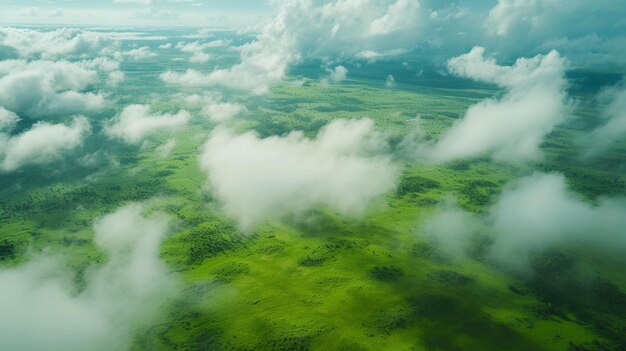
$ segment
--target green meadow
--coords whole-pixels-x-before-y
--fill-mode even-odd
[[[133,350],[623,350],[626,346],[626,257],[575,242],[532,256],[533,273],[519,274],[494,263],[485,255],[492,238],[487,234],[473,236],[468,256],[452,256],[422,230],[423,222],[440,204],[453,195],[461,208],[482,215],[509,181],[538,170],[564,173],[572,189],[592,203],[600,196],[626,196],[626,175],[615,168],[626,160],[626,143],[620,143],[598,158],[581,160],[579,141],[584,132],[601,123],[593,93],[571,84],[576,118],[553,131],[543,143],[544,159],[533,165],[497,163],[488,159],[468,159],[441,165],[428,164],[402,151],[402,140],[421,129],[425,140],[435,140],[461,117],[471,104],[501,93],[492,87],[463,82],[457,84],[400,82],[394,87],[386,87],[380,79],[356,75],[339,84],[325,84],[313,79],[278,84],[264,97],[235,96],[245,102],[248,112],[228,124],[238,132],[253,131],[264,137],[300,130],[312,138],[331,120],[370,117],[389,140],[390,151],[401,168],[397,188],[372,204],[363,217],[345,217],[324,206],[244,230],[221,211],[220,203],[207,192],[207,174],[199,169],[198,152],[216,124],[196,117],[187,129],[165,131],[139,146],[110,145],[118,160],[114,167],[93,168],[60,162],[56,171],[37,169],[0,176],[3,183],[13,185],[0,188],[0,266],[15,267],[42,253],[61,256],[74,274],[74,286],[79,292],[90,267],[106,262],[106,256],[93,244],[93,220],[127,203],[141,201],[170,216],[173,228],[161,247],[161,257],[178,281],[177,294],[160,306],[159,317],[133,333]],[[121,90],[119,105],[140,99],[132,89],[156,78],[144,69],[129,74],[130,85]],[[155,111],[174,111],[185,105],[175,96],[155,100],[143,95]],[[88,147],[94,153],[108,141],[95,133]],[[177,142],[169,155],[159,154],[158,147],[172,138]],[[574,79],[600,79],[597,72],[576,72]],[[103,127],[94,119],[94,130]]]

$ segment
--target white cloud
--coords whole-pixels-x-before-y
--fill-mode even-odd
[[[417,16],[411,16],[411,14],[417,14],[420,6],[419,2],[416,0],[399,0],[389,6],[387,13],[383,16],[370,23],[369,30],[372,35],[383,35],[406,28],[409,28],[413,26]]]
[[[119,41],[103,33],[92,32],[79,29],[65,28],[47,32],[38,31],[29,29],[7,28],[0,28],[0,45],[8,46],[16,50],[18,57],[12,58],[22,58],[52,60],[60,59],[83,58],[91,58],[112,55],[119,50],[120,45]]]
[[[520,269],[526,268],[531,254],[558,244],[564,244],[572,242],[581,242],[606,248],[613,248],[620,251],[626,250],[626,218],[621,214],[626,213],[626,199],[599,199],[598,204],[593,205],[584,201],[568,190],[565,178],[561,175],[537,173],[529,177],[524,178],[506,188],[495,205],[490,210],[490,218],[495,235],[495,241],[490,254],[496,259],[508,263]]]
[[[270,85],[279,81],[284,77],[290,65],[304,58],[333,56],[339,60],[357,58],[359,53],[367,52],[392,54],[417,45],[415,40],[419,33],[419,3],[415,0],[378,1],[362,0],[339,0],[328,2],[322,2],[314,0],[288,0],[280,3],[277,15],[266,23],[256,40],[241,47],[241,62],[227,69],[219,69],[207,74],[192,70],[183,73],[165,72],[161,77],[166,83],[190,86],[210,86],[219,85],[234,89],[246,90],[258,95],[268,93]],[[374,29],[369,27],[375,22]]]
[[[183,52],[190,53],[192,54],[189,61],[193,63],[203,63],[208,61],[211,59],[211,55],[205,52],[206,49],[224,46],[230,45],[230,41],[221,39],[208,42],[197,41],[189,43],[181,42],[177,43],[176,48]]]
[[[136,61],[146,60],[157,56],[157,54],[151,51],[149,47],[145,46],[140,48],[130,50],[123,53],[123,55],[124,55]]]
[[[124,108],[122,112],[112,119],[109,124],[105,129],[105,133],[111,138],[118,138],[130,144],[137,144],[141,142],[149,136],[159,131],[183,126],[187,124],[190,118],[189,112],[182,110],[174,114],[165,113],[159,114],[151,114],[149,106],[134,104]]]
[[[444,205],[440,207],[434,216],[426,220],[424,231],[439,240],[442,248],[454,254],[460,254],[466,250],[471,240],[470,236],[483,231],[491,235],[493,242],[486,250],[489,258],[510,268],[523,272],[528,270],[533,256],[547,249],[570,244],[591,246],[619,253],[626,252],[626,218],[622,214],[626,212],[626,198],[601,198],[596,200],[595,204],[582,200],[581,197],[569,190],[565,177],[559,174],[548,174],[538,172],[507,185],[491,207],[482,215],[471,213],[454,206]]]
[[[385,87],[390,88],[392,88],[396,86],[397,84],[395,79],[393,75],[389,74],[386,79],[385,83]]]
[[[0,311],[0,337],[4,348],[12,350],[130,350],[133,333],[139,327],[146,326],[155,316],[159,307],[173,289],[173,280],[159,258],[160,241],[168,231],[168,222],[161,216],[147,219],[142,216],[143,206],[132,204],[102,218],[94,225],[96,245],[108,255],[106,263],[91,270],[87,275],[85,289],[77,293],[69,272],[58,258],[41,257],[19,267],[0,270]]]
[[[67,115],[97,111],[105,107],[106,101],[102,94],[82,92],[98,79],[97,72],[85,68],[80,64],[63,61],[56,62],[44,61],[27,62],[23,60],[0,61],[0,104],[17,113],[37,118],[49,116]]]
[[[59,159],[66,152],[73,150],[82,145],[84,139],[91,131],[90,125],[86,118],[82,117],[75,117],[70,125],[60,124],[51,124],[43,122],[38,122],[30,129],[16,136],[12,136],[0,134],[0,171],[5,172],[9,172],[14,171],[26,165],[38,165],[47,164]]]
[[[373,122],[368,119],[356,120],[335,120],[321,130],[315,139],[308,139],[300,132],[291,132],[288,136],[262,139],[252,132],[236,135],[227,129],[219,128],[213,132],[201,151],[200,162],[201,168],[208,172],[211,190],[223,204],[226,213],[238,220],[243,229],[247,229],[267,219],[275,219],[287,214],[298,214],[314,206],[323,205],[347,215],[357,215],[366,210],[371,201],[383,195],[394,187],[397,169],[388,157],[380,153],[387,146],[381,134],[375,131]]]
[[[195,94],[183,97],[184,99],[192,108],[200,108],[199,114],[204,117],[208,118],[215,122],[223,122],[239,115],[247,110],[245,106],[237,103],[227,102],[222,102],[222,95],[218,93],[204,93],[203,95]]]
[[[498,66],[494,59],[484,58],[484,48],[476,47],[468,53],[452,59],[448,63],[449,71],[455,75],[499,85],[507,91],[502,98],[493,98],[482,101],[470,107],[463,119],[454,124],[441,138],[432,151],[432,157],[436,160],[445,162],[460,158],[490,155],[497,160],[514,162],[541,158],[540,146],[546,134],[550,133],[554,127],[565,120],[567,112],[567,101],[565,89],[567,83],[564,77],[565,61],[557,52],[553,51],[546,55],[539,55],[533,58],[519,58],[513,66]]]
[[[113,0],[113,3],[127,3],[134,4],[149,5],[153,4],[154,1],[152,0]]]
[[[329,73],[329,77],[331,81],[336,82],[340,82],[346,79],[347,77],[348,71],[344,66],[338,65],[340,66],[337,66],[333,69],[327,69],[325,70]]]
[[[601,101],[606,104],[602,112],[606,116],[607,120],[604,124],[596,129],[588,136],[587,135],[584,142],[590,149],[585,153],[589,156],[596,154],[605,150],[617,141],[626,137],[626,86],[622,85],[609,89],[602,94]]]
[[[12,130],[15,125],[19,120],[19,117],[13,112],[8,110],[1,106],[0,107],[0,132]]]
[[[144,8],[139,10],[134,11],[131,15],[131,17],[139,19],[158,20],[170,21],[180,18],[180,13],[174,11],[166,10],[158,10],[151,8]]]

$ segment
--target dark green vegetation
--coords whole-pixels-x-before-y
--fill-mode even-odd
[[[626,276],[623,272],[625,257],[601,255],[576,245],[544,253],[534,258],[534,273],[516,276],[490,263],[481,253],[490,240],[476,238],[472,258],[452,258],[418,231],[423,219],[450,194],[456,194],[462,207],[480,214],[507,182],[534,169],[497,164],[485,159],[463,161],[437,167],[417,164],[407,156],[396,157],[404,167],[398,188],[363,219],[344,218],[322,208],[310,212],[305,220],[299,218],[263,224],[249,233],[239,233],[234,222],[220,213],[218,204],[201,190],[206,177],[197,166],[198,149],[213,125],[199,120],[183,133],[161,135],[145,148],[114,145],[120,164],[95,170],[85,166],[60,165],[60,175],[28,170],[16,175],[1,176],[0,203],[0,265],[15,266],[44,248],[67,254],[70,266],[79,273],[102,257],[92,243],[91,221],[121,205],[133,201],[148,201],[171,215],[176,228],[163,245],[162,258],[182,279],[182,293],[162,307],[162,315],[152,328],[136,333],[135,350],[626,350]],[[434,83],[430,86],[400,85],[395,89],[384,89],[378,77],[366,77],[327,87],[311,81],[301,86],[277,85],[266,98],[246,98],[249,110],[238,130],[254,130],[264,137],[301,129],[310,137],[331,119],[369,117],[390,137],[394,151],[413,127],[419,114],[428,138],[435,138],[461,116],[469,105],[494,93],[492,89]],[[541,170],[564,172],[574,189],[592,200],[599,195],[626,195],[626,176],[615,168],[626,161],[626,144],[619,145],[598,160],[580,161],[576,141],[582,131],[597,123],[594,104],[582,104],[578,112],[586,125],[575,124],[557,129],[544,144],[545,160],[538,165]],[[178,141],[171,155],[159,158],[154,147],[174,136]],[[182,103],[174,98],[156,104],[160,110],[174,110]],[[132,83],[140,85],[143,71],[129,77]],[[574,91],[581,100],[590,99],[587,91]],[[136,101],[129,95],[120,102]]]

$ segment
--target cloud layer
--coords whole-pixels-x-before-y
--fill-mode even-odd
[[[237,135],[226,129],[220,128],[213,132],[201,151],[200,162],[201,168],[208,172],[211,190],[222,203],[227,214],[238,220],[241,226],[246,229],[267,219],[275,219],[287,214],[298,214],[314,206],[325,205],[343,214],[357,215],[366,210],[371,201],[392,189],[395,183],[396,169],[389,157],[379,154],[386,146],[383,137],[375,131],[373,122],[368,119],[356,120],[337,120],[324,127],[315,139],[308,139],[300,132],[293,132],[286,136],[261,139],[253,132]]]

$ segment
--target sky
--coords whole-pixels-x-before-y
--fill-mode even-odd
[[[271,7],[266,1],[258,0],[231,0],[227,1],[215,0],[80,0],[1,0],[0,22],[5,25],[65,25],[88,26],[98,25],[105,26],[151,26],[224,27],[228,28],[249,26],[257,22],[260,17],[268,15],[271,11]]]

